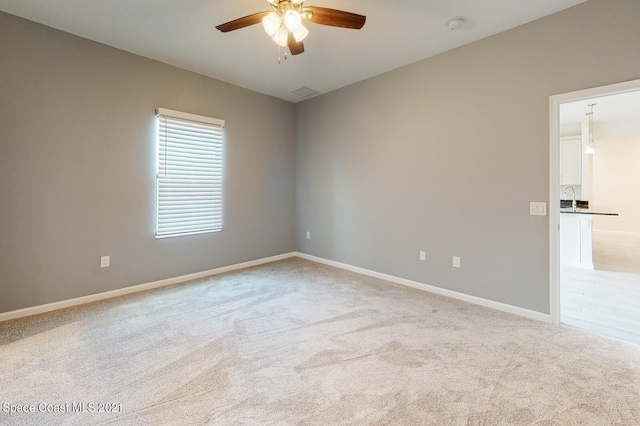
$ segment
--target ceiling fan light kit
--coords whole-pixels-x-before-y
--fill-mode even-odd
[[[288,47],[293,56],[304,52],[303,40],[308,36],[309,30],[302,24],[303,20],[318,24],[353,29],[361,29],[364,25],[366,20],[365,16],[339,10],[311,6],[303,7],[304,0],[266,0],[271,6],[273,11],[259,12],[219,25],[215,27],[222,32],[228,32],[256,24],[262,22],[265,31],[280,47]]]
[[[286,26],[288,30],[292,32],[298,28],[301,24],[302,19],[300,14],[296,10],[290,9],[285,12],[284,17],[284,21]]]
[[[304,25],[300,24],[296,29],[292,31],[292,33],[294,37],[297,42],[302,42],[306,37],[309,33],[309,31]]]
[[[282,47],[287,47],[288,43],[288,33],[286,29],[281,27],[277,29],[275,34],[272,38],[276,44]]]
[[[275,36],[276,32],[280,28],[282,21],[278,15],[274,12],[271,12],[262,19],[263,26],[267,34],[271,37]]]

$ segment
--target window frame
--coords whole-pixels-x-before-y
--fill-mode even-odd
[[[219,232],[223,229],[224,128],[225,120],[162,108],[156,108],[156,147],[155,166],[156,199],[155,238],[165,238]]]

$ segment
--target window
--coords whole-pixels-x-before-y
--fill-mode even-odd
[[[222,227],[223,129],[224,124],[222,120],[159,108],[156,111],[158,125],[157,144],[157,159],[156,182],[157,194],[156,237],[161,238],[221,231]]]

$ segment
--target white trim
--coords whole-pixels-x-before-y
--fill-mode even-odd
[[[549,100],[550,130],[549,195],[549,269],[550,307],[551,319],[554,324],[560,324],[559,270],[559,171],[559,104],[607,95],[619,94],[633,91],[640,90],[640,79],[623,82],[550,96]]]
[[[1,313],[0,314],[0,322],[52,311],[116,297],[146,291],[193,280],[260,265],[285,259],[295,257],[296,253],[293,252],[227,266],[205,271],[138,285],[62,301]]]
[[[8,312],[0,314],[0,322],[29,316],[126,295],[150,290],[229,272],[295,257],[304,259],[331,266],[413,288],[497,310],[544,322],[551,322],[551,317],[546,314],[449,290],[386,274],[381,273],[318,257],[298,252],[292,252],[227,266],[200,272],[124,288],[96,294]]]
[[[349,265],[302,253],[296,251],[295,256],[308,260],[338,268],[387,281],[459,300],[505,312],[532,319],[549,323],[551,319],[550,315],[518,307],[473,296],[405,279]]]
[[[204,116],[172,110],[164,108],[156,108],[156,115],[162,115],[198,122],[211,124],[219,126],[224,128],[225,120]]]
[[[549,100],[550,121],[549,158],[549,231],[549,283],[550,291],[549,298],[551,323],[556,324],[560,323],[559,273],[559,172],[559,102],[555,101],[552,95]]]

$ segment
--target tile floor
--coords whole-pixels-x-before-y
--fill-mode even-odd
[[[561,323],[585,329],[601,335],[627,341],[640,345],[640,235],[608,232],[594,230],[593,239],[593,251],[594,271],[565,265],[561,265],[560,284],[561,312]]]

